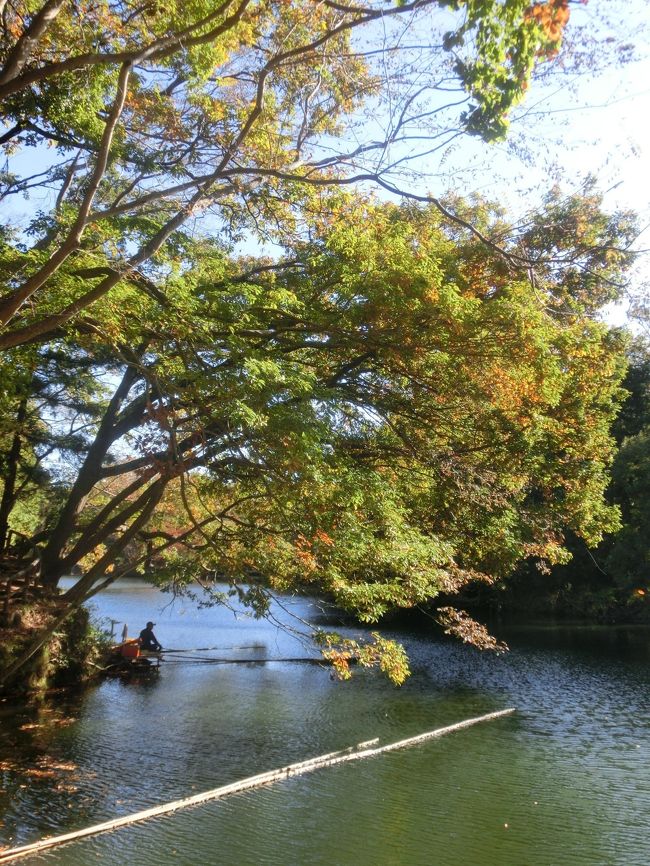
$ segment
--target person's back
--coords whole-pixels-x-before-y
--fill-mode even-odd
[[[156,624],[152,622],[147,622],[146,628],[141,631],[139,638],[140,646],[142,650],[156,652],[162,650],[162,646],[158,641],[153,632],[153,626]]]

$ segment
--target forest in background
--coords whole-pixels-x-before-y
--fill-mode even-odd
[[[274,590],[325,594],[366,624],[392,610],[419,606],[443,595],[435,615],[443,627],[482,647],[496,646],[491,637],[448,599],[478,592],[541,599],[556,595],[555,608],[602,616],[606,609],[639,616],[647,609],[648,349],[601,320],[605,306],[624,297],[638,230],[633,214],[607,211],[593,179],[572,193],[550,185],[542,205],[515,221],[490,199],[408,191],[402,184],[464,135],[499,142],[533,75],[556,67],[571,14],[568,0],[366,3],[235,2],[156,4],[3,3],[0,86],[6,168],[1,174],[3,202],[27,196],[22,222],[9,207],[0,232],[0,379],[0,541],[5,633],[20,638],[3,659],[5,680],[16,676],[87,599],[124,574],[143,574],[181,591],[198,580],[212,604],[236,596],[264,616]],[[400,681],[408,670],[401,650],[376,635],[365,647],[341,645],[336,636],[320,635],[327,653],[356,653]],[[583,32],[579,45],[593,52],[599,37]],[[71,573],[78,579],[64,594],[58,582]],[[226,594],[214,591],[214,576],[230,583]]]
[[[650,536],[650,441],[650,354],[647,338],[642,336],[631,341],[627,353],[628,368],[623,383],[625,398],[612,426],[616,449],[605,494],[606,501],[620,509],[620,527],[606,534],[599,544],[590,546],[572,532],[566,532],[565,544],[572,557],[568,562],[549,567],[531,561],[520,564],[504,581],[497,581],[492,587],[473,586],[463,594],[462,604],[478,615],[527,615],[531,617],[552,616],[570,620],[582,619],[600,623],[648,623],[650,615],[650,560],[648,540]]]

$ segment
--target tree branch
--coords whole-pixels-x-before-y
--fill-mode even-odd
[[[42,286],[78,246],[85,227],[86,219],[98,188],[106,169],[114,133],[126,99],[128,81],[131,69],[130,64],[124,64],[119,75],[116,98],[107,118],[103,135],[95,166],[91,176],[89,186],[85,194],[74,223],[65,241],[43,267],[29,278],[19,289],[10,296],[0,301],[0,324],[6,325],[22,304]]]
[[[60,12],[65,0],[48,0],[45,4],[33,18],[28,28],[18,40],[9,54],[6,62],[0,73],[0,85],[5,84],[18,76],[30,58],[33,51],[40,39]]]
[[[88,53],[34,69],[0,83],[0,99],[3,99],[33,84],[66,72],[76,71],[89,66],[127,64],[132,66],[148,60],[163,59],[181,49],[185,49],[213,41],[238,24],[251,0],[243,0],[239,8],[235,13],[209,32],[198,36],[190,37],[191,33],[205,26],[223,13],[234,0],[226,0],[217,9],[199,21],[172,35],[158,38],[145,47],[114,53]],[[54,0],[54,2],[63,2],[63,0]]]

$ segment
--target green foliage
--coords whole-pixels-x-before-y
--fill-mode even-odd
[[[640,596],[650,593],[650,427],[625,440],[616,456],[612,469],[611,497],[622,507],[623,527],[616,536],[606,562],[607,571],[613,575],[618,584],[633,590],[641,590]]]
[[[537,273],[540,289],[549,291],[549,300],[557,309],[558,316],[573,312],[595,313],[608,303],[620,299],[625,288],[622,276],[634,261],[635,255],[631,250],[638,231],[634,214],[624,211],[611,214],[602,209],[602,196],[596,188],[596,179],[591,177],[586,180],[580,193],[564,196],[556,186],[548,192],[543,209],[532,217],[522,236],[522,244],[533,252],[533,258],[541,259],[542,267]]]
[[[624,366],[621,340],[585,315],[558,316],[529,282],[511,275],[474,240],[448,236],[432,211],[365,204],[351,207],[337,224],[322,228],[322,237],[288,252],[302,267],[279,268],[244,284],[207,283],[188,274],[182,283],[201,299],[189,326],[158,321],[164,353],[148,352],[159,392],[175,396],[176,408],[159,417],[160,436],[173,419],[176,442],[197,435],[196,453],[208,473],[193,477],[189,493],[197,521],[236,502],[207,551],[203,546],[195,563],[238,581],[254,571],[263,575],[272,588],[322,590],[369,623],[394,606],[411,607],[477,577],[488,581],[508,573],[521,558],[530,555],[563,562],[562,534],[568,527],[593,542],[617,524],[617,511],[602,502],[612,448],[607,429],[616,409]],[[166,574],[191,577],[196,571],[184,552]],[[548,275],[545,287],[562,299],[565,285]],[[151,441],[139,445],[145,461]]]
[[[642,341],[638,340],[630,346],[628,353],[630,361],[623,384],[627,396],[613,426],[613,434],[619,444],[626,438],[635,436],[644,430],[650,428],[650,350]]]
[[[413,607],[476,580],[491,583],[531,555],[550,563],[566,561],[565,531],[593,543],[618,525],[617,510],[602,499],[613,448],[608,429],[621,396],[623,340],[595,321],[597,311],[620,292],[634,223],[628,214],[605,215],[593,186],[566,199],[553,189],[542,211],[516,230],[490,202],[454,200],[425,207],[388,205],[344,192],[359,180],[384,183],[392,146],[455,136],[458,130],[499,140],[537,64],[555,55],[570,14],[566,0],[430,0],[359,6],[267,0],[216,5],[205,0],[134,6],[115,1],[47,4],[19,0],[4,7],[0,78],[4,126],[3,196],[47,190],[42,213],[31,207],[19,232],[9,221],[0,227],[0,373],[5,389],[0,396],[0,548],[15,560],[38,551],[44,583],[53,589],[74,566],[82,575],[65,600],[78,605],[101,579],[156,571],[178,589],[198,577],[225,577],[232,586],[217,602],[239,597],[259,616],[268,612],[268,593],[278,589],[325,593],[369,624],[394,607]],[[361,664],[380,664],[397,683],[408,673],[402,651],[376,637],[370,647],[338,647],[340,667],[352,650]],[[251,237],[275,244],[276,260],[238,260],[230,254],[234,242]],[[42,174],[24,175],[25,150],[52,154]],[[392,112],[385,139],[376,141],[376,112],[388,96]],[[448,97],[451,78],[471,96],[469,108]],[[421,53],[408,46],[408,29],[430,47]],[[27,537],[9,543],[9,528]]]
[[[593,304],[576,283],[569,296],[555,261],[564,251],[557,231],[549,266],[535,285],[469,231],[443,223],[436,209],[338,196],[338,217],[313,221],[308,237],[287,246],[282,261],[237,262],[206,240],[181,239],[176,264],[151,272],[148,294],[125,282],[119,289],[120,304],[108,295],[95,302],[92,328],[36,352],[32,383],[29,404],[33,413],[46,393],[54,423],[48,440],[64,447],[59,425],[71,422],[70,477],[53,473],[65,495],[44,531],[44,574],[53,584],[75,564],[83,572],[70,598],[84,598],[97,578],[111,579],[126,571],[157,572],[177,591],[197,579],[226,578],[232,589],[207,601],[225,603],[239,595],[259,616],[268,612],[268,594],[277,591],[324,593],[368,624],[395,607],[409,608],[458,591],[470,581],[494,582],[530,556],[552,563],[567,559],[562,535],[569,530],[593,543],[617,525],[617,511],[602,499],[614,445],[608,431],[622,393],[625,341],[592,318]],[[359,659],[383,666],[397,682],[406,672],[399,650],[376,642],[373,649],[353,648]],[[519,239],[490,205],[463,205],[472,222],[519,245]],[[525,241],[543,263],[549,252],[544,235],[531,232]],[[612,263],[592,261],[584,280],[591,281],[597,268],[609,281]],[[482,635],[464,620],[451,624],[465,635]],[[599,232],[610,233],[610,222],[603,216]]]
[[[539,59],[554,56],[560,47],[563,30],[569,18],[569,0],[549,0],[549,2],[532,4],[527,0],[457,0],[452,5],[466,10],[466,21],[459,30],[446,34],[445,47],[460,50],[470,41],[472,51],[469,58],[459,55],[456,64],[457,72],[474,102],[462,118],[468,131],[489,141],[504,139],[508,129],[508,111],[524,97],[533,68]]]
[[[315,636],[316,644],[322,647],[322,656],[332,664],[336,676],[342,680],[349,680],[352,676],[351,666],[358,665],[364,668],[378,667],[395,686],[402,685],[410,674],[408,658],[402,645],[394,641],[384,638],[376,632],[372,632],[370,638],[363,642],[343,637],[336,633],[319,632]]]
[[[648,346],[638,339],[628,350],[629,366],[623,383],[626,393],[626,399],[612,429],[620,445],[615,455],[611,471],[611,482],[607,491],[607,499],[621,510],[621,521],[618,531],[606,539],[595,552],[592,561],[601,563],[601,570],[595,574],[591,573],[591,586],[599,587],[606,576],[604,591],[609,593],[605,606],[606,614],[633,619],[647,618],[650,592],[650,511],[648,507],[650,490],[650,366],[648,362]]]
[[[620,511],[620,519],[613,522],[609,532],[596,547],[588,538],[576,537],[571,531],[567,532],[566,546],[572,559],[555,567],[538,570],[529,564],[519,568],[514,578],[498,585],[494,592],[483,593],[481,604],[495,604],[502,608],[515,610],[523,608],[532,613],[545,613],[603,621],[647,621],[650,614],[649,550],[647,540],[649,536],[648,512],[649,446],[650,378],[647,345],[636,339],[627,350],[629,365],[623,382],[625,399],[612,427],[618,446],[611,470],[610,483],[606,491],[606,503]]]
[[[106,623],[97,619],[92,610],[81,608],[72,615],[59,629],[54,635],[49,650],[49,678],[56,684],[73,683],[96,675],[101,663],[106,657],[113,642]]]
[[[1,349],[47,339],[64,326],[81,333],[92,326],[111,336],[110,318],[95,321],[96,302],[106,294],[113,309],[129,299],[139,313],[132,288],[146,295],[148,279],[179,268],[187,241],[182,226],[197,220],[227,243],[251,235],[284,243],[299,230],[301,210],[320,212],[325,188],[347,187],[356,177],[383,181],[391,149],[403,142],[455,136],[459,129],[489,140],[502,136],[509,111],[522,97],[537,60],[559,44],[566,4],[560,0],[530,7],[522,0],[458,0],[353,6],[269,0],[212,5],[201,0],[135,8],[118,0],[71,5],[53,0],[45,20],[28,0],[19,0],[4,9],[4,39],[0,45],[0,93],[6,130],[1,145],[10,159],[3,174],[6,196],[35,189],[47,190],[47,210],[28,207],[19,244],[7,244],[0,267],[8,276],[6,290],[0,293]],[[372,129],[377,109],[389,93],[392,115],[386,140],[361,143],[352,160],[348,151],[365,118]],[[453,77],[474,99],[467,112],[448,96]],[[429,47],[421,56],[405,45],[404,32],[421,30]],[[45,166],[40,174],[24,173],[25,156],[33,147]],[[456,27],[446,38],[437,30],[441,20]],[[13,224],[0,227],[3,237]]]

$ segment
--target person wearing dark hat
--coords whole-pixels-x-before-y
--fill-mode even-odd
[[[139,638],[140,647],[142,650],[149,651],[158,652],[162,650],[162,646],[158,641],[153,632],[154,623],[150,621],[146,623],[146,628],[141,631]]]

